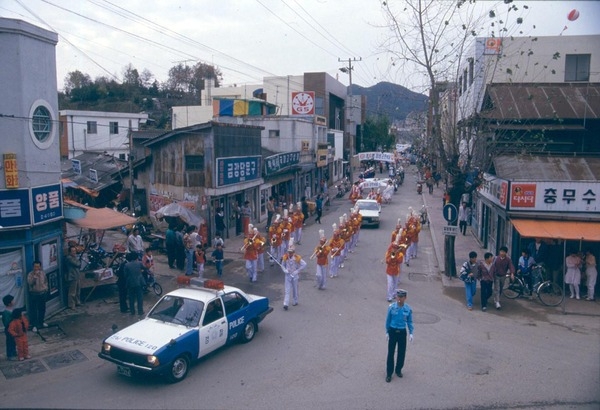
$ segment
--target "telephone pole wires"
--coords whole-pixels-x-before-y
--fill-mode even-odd
[[[349,83],[347,103],[346,110],[347,108],[347,115],[345,124],[344,131],[348,133],[349,139],[349,152],[350,174],[350,183],[353,184],[353,163],[355,140],[354,142],[355,137],[348,129],[353,122],[351,118],[353,106],[352,85],[352,70],[354,69],[353,62],[358,62],[363,61],[361,57],[351,57],[346,60],[338,58],[338,62],[343,62],[349,64],[339,69],[341,71],[349,75]]]

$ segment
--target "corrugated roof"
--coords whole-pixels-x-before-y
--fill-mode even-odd
[[[111,155],[91,152],[86,152],[73,158],[81,161],[81,174],[77,174],[72,167],[72,159],[61,160],[61,177],[68,179],[78,186],[82,186],[97,192],[117,182],[113,177],[119,171],[128,172],[127,168],[128,164],[126,160],[121,160]],[[93,169],[97,171],[98,180],[97,184],[89,178],[89,169]]]
[[[483,119],[504,120],[557,120],[600,119],[600,85],[589,83],[530,84],[488,84],[484,101],[484,106],[480,114]]]
[[[600,158],[568,157],[542,156],[498,156],[494,161],[494,166],[498,177],[509,180],[516,181],[596,181],[600,180]]]

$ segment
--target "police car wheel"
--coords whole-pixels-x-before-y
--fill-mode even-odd
[[[257,326],[255,322],[254,321],[250,321],[245,324],[244,331],[242,335],[242,342],[245,343],[250,342],[254,337],[257,330]]]
[[[167,376],[168,380],[172,383],[176,383],[182,381],[187,375],[189,368],[190,363],[188,358],[184,354],[176,358],[171,364],[169,372]]]

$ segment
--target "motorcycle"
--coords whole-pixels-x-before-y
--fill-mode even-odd
[[[344,197],[345,193],[345,191],[342,184],[341,183],[336,187],[337,189],[336,198],[340,198]]]

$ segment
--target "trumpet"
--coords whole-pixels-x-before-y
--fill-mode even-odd
[[[330,255],[332,259],[340,252],[342,248],[338,248],[337,250]]]
[[[250,239],[246,239],[246,242],[242,248],[240,248],[240,251],[244,251],[254,240],[257,237],[258,233],[251,238]]]

